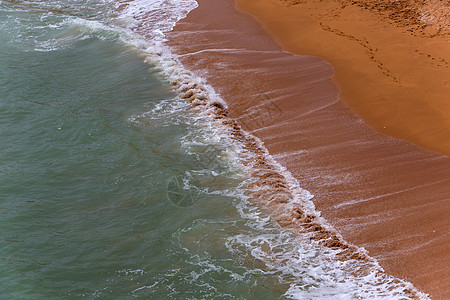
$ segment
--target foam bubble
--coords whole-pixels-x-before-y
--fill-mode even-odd
[[[138,28],[145,30],[147,34],[151,34],[152,36],[160,41],[164,40],[164,33],[172,30],[176,23],[183,18],[192,10],[198,6],[197,2],[193,0],[136,0],[132,1],[115,1],[117,7],[124,7],[121,12],[121,17],[133,20],[129,27],[134,30]]]
[[[140,47],[145,53],[145,62],[154,65],[159,68],[173,86],[178,95],[171,103],[190,103],[195,109],[201,130],[183,137],[183,147],[200,161],[205,152],[201,150],[210,146],[227,145],[226,147],[218,147],[218,156],[224,156],[229,164],[234,164],[245,171],[248,179],[233,188],[221,189],[220,193],[231,195],[236,199],[235,205],[243,219],[248,220],[247,225],[254,231],[233,236],[227,240],[227,247],[230,251],[250,260],[259,260],[262,266],[257,268],[259,272],[277,277],[281,282],[290,284],[285,296],[294,299],[324,299],[328,298],[363,299],[379,298],[400,299],[405,297],[426,298],[427,296],[417,291],[411,284],[387,275],[374,259],[370,257],[364,249],[346,243],[338,233],[322,218],[311,200],[313,195],[301,188],[296,179],[282,166],[271,157],[261,141],[247,132],[243,131],[235,121],[227,116],[226,105],[221,96],[202,78],[185,69],[178,59],[164,43],[164,33],[172,29],[175,23],[197,5],[191,1],[183,1],[175,3],[171,1],[154,1],[136,0],[128,4],[123,10],[123,15],[134,18],[129,28],[138,32],[145,32],[155,39],[145,39],[145,48]],[[168,102],[162,102],[164,109],[158,106],[148,114],[132,118],[132,122],[140,122],[148,117],[176,111],[180,106],[169,107]],[[187,174],[184,178],[186,185],[192,187],[192,174]],[[197,170],[198,174],[209,171],[206,166],[204,170]],[[201,191],[208,194],[210,189],[206,188]],[[289,230],[282,229],[276,225],[275,220],[280,226]],[[210,170],[213,176],[218,175]]]

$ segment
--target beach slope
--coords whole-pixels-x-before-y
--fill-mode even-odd
[[[447,134],[438,130],[431,143],[418,141],[415,137],[423,137],[413,130],[410,136],[393,126],[404,122],[424,130],[416,119],[411,120],[403,108],[392,111],[398,104],[394,95],[403,95],[405,101],[423,92],[433,96],[436,90],[426,87],[414,87],[406,96],[400,91],[389,94],[390,87],[397,84],[392,77],[402,82],[429,82],[430,78],[422,79],[412,71],[404,73],[414,81],[403,81],[403,76],[389,68],[388,76],[379,71],[378,62],[368,60],[364,46],[355,46],[355,65],[330,60],[331,64],[315,56],[295,55],[284,50],[297,53],[296,47],[285,44],[292,39],[294,45],[303,43],[302,33],[286,26],[291,36],[285,39],[272,26],[272,22],[281,24],[286,18],[297,19],[307,27],[313,19],[304,19],[298,11],[306,1],[300,1],[295,5],[281,1],[264,0],[260,1],[238,0],[239,9],[256,14],[265,27],[248,15],[237,11],[233,0],[199,0],[199,6],[180,22],[169,36],[169,43],[186,67],[212,84],[229,106],[229,114],[245,129],[261,139],[271,154],[295,176],[303,187],[315,195],[313,201],[324,217],[350,242],[367,249],[391,275],[411,281],[415,286],[437,299],[444,299],[450,292],[448,273],[450,262],[450,221],[450,160],[447,156],[424,150],[409,142],[379,133],[354,113],[361,114],[367,122],[380,131],[414,142],[426,148],[447,153]],[[421,47],[412,57],[408,43],[393,36],[408,51],[402,53],[398,48],[392,56],[415,58],[426,69],[444,59],[443,44],[437,44],[431,58]],[[446,129],[449,120],[443,112],[449,109],[439,97],[433,110],[442,117],[423,116],[423,125],[436,118],[433,126]],[[389,98],[377,103],[367,102],[352,104],[353,87],[369,85],[353,93],[377,100],[377,93]],[[375,16],[365,14],[365,7],[348,7],[348,18],[363,10],[357,18],[367,17],[375,22]],[[311,51],[304,53],[299,47],[298,54],[321,55],[320,44],[309,46]],[[442,76],[434,78],[441,83],[445,78],[446,63],[442,62],[445,66],[435,66]],[[411,112],[415,114],[426,109],[411,99]],[[390,120],[387,124],[366,117],[364,110],[380,118]],[[326,32],[333,26],[328,23],[313,28]],[[351,47],[338,42],[333,47],[353,51]],[[374,52],[389,55],[385,50],[370,44]],[[444,93],[448,87],[437,84],[433,87]],[[382,24],[393,26],[389,20],[377,19]],[[311,29],[310,36],[322,38]],[[387,29],[379,26],[379,35]],[[346,68],[359,71],[345,73]],[[366,74],[360,73],[367,68],[371,71]],[[322,2],[316,1],[317,10]],[[357,50],[363,52],[358,59]],[[275,40],[266,30],[274,34]],[[438,35],[438,39],[447,37]]]

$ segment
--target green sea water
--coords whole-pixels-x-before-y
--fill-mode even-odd
[[[213,162],[214,157],[198,158],[201,153],[219,153],[221,145],[195,144],[196,151],[183,146],[206,134],[206,125],[188,110],[189,106],[175,97],[163,76],[155,69],[144,63],[138,50],[121,42],[117,33],[99,30],[80,34],[83,29],[67,22],[67,15],[49,14],[47,9],[23,8],[3,3],[0,10],[0,121],[0,299],[123,299],[136,297],[145,299],[232,298],[278,298],[284,291],[273,278],[261,278],[261,273],[247,269],[253,262],[242,263],[242,258],[234,255],[225,247],[228,238],[248,229],[233,203],[234,199],[222,189],[238,187],[240,175],[237,170],[226,170],[225,162]],[[186,191],[174,183],[195,177],[198,187],[206,187],[203,192],[198,189],[185,200],[176,196]],[[222,177],[198,173],[205,169],[205,163],[209,166],[224,164]],[[218,177],[221,181],[220,187],[213,186]]]
[[[402,299],[396,289],[374,277],[353,278],[339,262],[331,262],[326,250],[281,228],[264,212],[252,202],[245,187],[249,177],[236,158],[236,149],[228,137],[215,127],[208,116],[190,111],[190,105],[177,96],[163,70],[164,66],[144,63],[143,51],[148,45],[130,31],[129,19],[120,18],[121,1],[82,0],[20,1],[0,1],[0,299],[363,299]],[[157,26],[168,28],[161,20],[178,19],[180,15],[161,14],[161,8],[174,9],[171,1],[135,0],[152,13]]]

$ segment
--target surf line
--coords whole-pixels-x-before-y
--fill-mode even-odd
[[[256,204],[283,228],[289,230],[298,236],[325,250],[331,259],[345,263],[345,270],[356,277],[361,278],[371,274],[373,278],[378,278],[376,284],[388,283],[392,289],[402,288],[403,295],[412,299],[428,299],[426,295],[416,289],[411,283],[387,275],[375,259],[370,256],[366,250],[348,242],[316,211],[309,192],[301,188],[297,180],[280,164],[272,157],[260,139],[243,129],[237,121],[229,116],[226,103],[204,79],[195,75],[191,71],[187,70],[165,42],[154,44],[149,40],[150,46],[145,50],[145,62],[159,67],[161,71],[169,80],[178,98],[188,102],[192,106],[191,111],[209,117],[213,125],[230,139],[235,147],[239,162],[247,173],[250,180],[247,186],[250,196],[250,201]]]
[[[426,295],[416,289],[411,283],[392,277],[385,273],[376,260],[370,256],[366,250],[347,242],[315,209],[314,204],[311,200],[313,196],[307,191],[301,188],[297,180],[280,164],[272,157],[260,139],[242,129],[238,122],[229,116],[226,103],[203,78],[198,77],[184,67],[175,55],[157,55],[157,60],[164,60],[162,71],[167,75],[174,90],[179,98],[191,104],[191,111],[209,117],[213,125],[230,139],[235,147],[239,162],[244,168],[250,180],[246,187],[250,195],[250,201],[256,204],[283,228],[289,230],[298,236],[325,250],[333,260],[345,262],[345,271],[360,279],[371,274],[377,279],[377,284],[390,283],[392,290],[402,286],[403,295],[413,299],[428,299]],[[155,56],[146,57],[146,62],[154,62]],[[166,49],[165,54],[171,53],[170,49]]]

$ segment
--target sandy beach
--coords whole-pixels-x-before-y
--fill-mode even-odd
[[[394,22],[381,17],[358,5],[334,9],[334,0],[323,7],[313,1],[285,2],[238,0],[239,8],[259,17],[264,26],[247,14],[237,11],[233,0],[201,0],[198,7],[180,22],[169,36],[169,43],[186,67],[207,80],[221,95],[228,105],[228,112],[243,128],[262,140],[272,156],[289,170],[303,187],[315,195],[313,202],[324,217],[351,243],[365,248],[377,259],[388,274],[407,280],[434,299],[445,299],[450,293],[448,274],[450,263],[449,215],[450,211],[450,160],[447,156],[419,148],[416,144],[449,155],[450,108],[445,102],[449,95],[447,55],[448,41],[447,27],[432,33],[425,27],[422,34],[406,32]],[[370,45],[366,47],[346,36],[351,34],[342,28],[352,29],[351,18],[364,21],[367,27],[359,26],[358,31]],[[332,12],[340,16],[345,15],[345,20],[328,18],[329,24],[300,8],[304,4],[312,10]],[[372,39],[391,31],[396,45],[372,43]],[[426,37],[430,43],[413,44]],[[390,62],[388,70],[379,67],[386,64],[385,59]],[[362,38],[352,33],[354,37],[366,44]],[[337,52],[329,57],[325,53]]]
[[[281,45],[284,49],[296,54],[318,56],[329,62],[335,70],[334,78],[341,92],[341,99],[370,125],[382,133],[409,141],[423,148],[450,155],[450,107],[448,103],[450,95],[450,4],[446,1],[418,1],[414,0],[402,1],[380,0],[375,1],[359,0],[329,0],[325,1],[313,0],[267,0],[261,1],[237,0],[238,8],[257,17]]]

